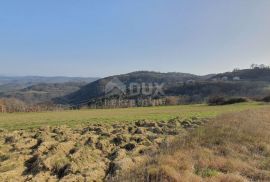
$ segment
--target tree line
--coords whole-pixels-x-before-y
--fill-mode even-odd
[[[67,107],[62,106],[51,103],[50,102],[38,104],[32,104],[34,105],[27,104],[20,100],[15,98],[3,98],[1,99],[0,100],[0,112],[5,113],[24,112],[35,112],[50,111],[54,111],[67,109]]]

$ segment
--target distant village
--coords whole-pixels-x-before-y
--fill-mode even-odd
[[[213,78],[212,81],[239,81],[242,79],[238,76],[233,77],[230,79],[229,77],[225,76],[218,78]]]
[[[236,76],[230,77],[226,76],[222,76],[218,78],[213,78],[212,81],[239,81],[241,80],[240,76]],[[263,69],[270,69],[270,66],[263,64],[252,64],[250,67],[250,69],[260,70]],[[233,70],[233,73],[237,74],[237,73],[240,69],[237,68]]]

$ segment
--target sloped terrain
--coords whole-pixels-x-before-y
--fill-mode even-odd
[[[34,104],[44,102],[50,102],[52,98],[57,97],[63,96],[69,94],[78,90],[83,86],[94,81],[98,79],[98,78],[67,77],[50,77],[32,76],[16,77],[12,77],[0,76],[0,98],[15,98],[24,102],[27,104]]]
[[[196,118],[188,119],[175,118],[167,122],[163,121],[158,122],[154,122],[142,120],[128,124],[94,124],[77,128],[72,128],[63,126],[59,127],[45,127],[28,131],[20,130],[9,132],[1,129],[0,138],[0,181],[69,181],[109,181],[122,172],[130,170],[139,165],[144,163],[147,156],[156,151],[163,145],[165,145],[176,136],[185,136],[187,129],[196,128],[201,125],[205,124],[206,120]]]
[[[270,116],[269,108],[257,110],[250,110],[238,113],[222,115],[209,122],[204,126],[192,131],[187,137],[180,137],[165,147],[161,147],[159,151],[154,155],[149,156],[146,163],[133,169],[128,173],[123,173],[113,180],[115,181],[154,182],[245,182],[269,182],[270,180]]]
[[[218,74],[208,79],[216,79],[220,80],[225,77],[227,77],[228,80],[232,80],[237,77],[241,80],[248,81],[265,81],[269,82],[270,80],[270,69],[268,68],[253,68],[255,69],[250,69],[236,70],[232,72],[229,72]]]
[[[126,74],[121,75],[117,75],[101,79],[91,83],[85,86],[78,91],[61,98],[56,99],[55,102],[63,104],[80,105],[87,105],[89,101],[100,98],[105,96],[105,87],[107,83],[114,79],[117,79],[127,86],[131,83],[139,83],[137,84],[146,83],[160,83],[158,84],[164,83],[165,85],[166,86],[178,84],[181,84],[190,80],[202,80],[207,78],[207,76],[205,77],[201,77],[196,75],[184,73],[164,73],[144,71],[137,71],[139,72],[134,72]]]
[[[82,87],[88,83],[84,82],[68,82],[66,83],[42,83],[30,86],[22,89],[16,90],[16,89],[6,92],[0,93],[0,97],[5,98],[15,98],[24,102],[28,104],[35,104],[40,103],[51,102],[53,98],[63,96],[69,94],[78,90]]]
[[[179,104],[194,103],[202,103],[210,97],[220,95],[227,97],[246,97],[255,98],[265,96],[269,93],[270,77],[270,68],[265,68],[261,69],[247,69],[213,75],[200,76],[182,73],[168,73],[150,72],[144,71],[112,76],[98,80],[87,85],[75,92],[59,98],[54,99],[54,102],[57,103],[74,106],[75,107],[92,106],[96,107],[101,106],[108,106],[115,107],[109,101],[116,102],[120,100],[124,102],[118,106],[120,107],[126,107],[130,101],[134,101],[134,104],[129,105],[142,106],[150,106],[156,104],[148,100],[152,100],[166,98],[172,96],[179,97]],[[148,94],[144,94],[142,90],[139,94],[134,94],[130,91],[134,88],[130,86],[133,82],[143,88],[143,84],[148,85],[154,84],[156,83],[162,85],[162,93],[151,92]],[[118,87],[113,90],[115,94],[110,94],[106,93],[106,87],[109,82],[116,80],[125,87],[125,93],[121,92]],[[149,104],[141,104],[142,99],[145,103],[149,102]]]

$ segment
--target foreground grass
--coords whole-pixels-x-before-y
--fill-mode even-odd
[[[134,181],[144,181],[159,182],[163,181],[178,182],[205,182],[244,182],[249,181],[270,182],[270,176],[270,108],[257,110],[250,110],[238,113],[222,115],[216,118],[205,126],[192,131],[188,136],[177,139],[169,145],[162,148],[154,155],[149,156],[147,163],[135,170],[125,174],[121,177],[117,178],[116,181],[123,181],[127,180]]]
[[[236,112],[248,109],[267,107],[259,103],[245,103],[243,104],[239,104],[223,106],[192,105],[171,106],[151,107],[136,108],[116,109],[81,110],[66,111],[56,112],[28,113],[0,113],[0,128],[11,130],[35,128],[48,125],[52,126],[65,125],[71,126],[80,125],[91,123],[103,123],[124,122],[128,122],[143,119],[151,120],[155,121],[166,120],[179,116],[182,118],[187,118],[195,116],[201,118],[210,117],[214,117],[220,114],[225,113],[232,112]]]

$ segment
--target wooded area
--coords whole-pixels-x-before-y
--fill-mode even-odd
[[[34,112],[51,111],[55,111],[67,109],[68,108],[60,105],[55,105],[51,103],[46,103],[31,105],[24,103],[24,102],[14,98],[3,98],[1,99],[0,100],[0,112],[4,113],[23,112]]]

